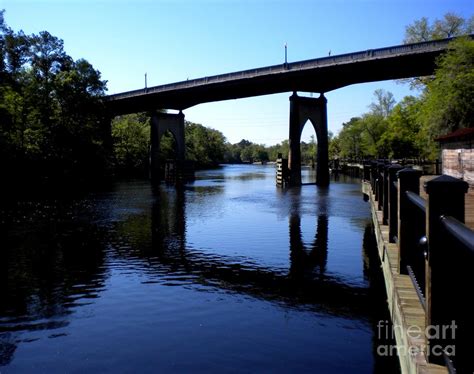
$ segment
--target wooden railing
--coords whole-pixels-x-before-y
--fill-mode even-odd
[[[421,171],[382,161],[366,163],[363,168],[363,177],[366,183],[370,183],[377,207],[383,214],[383,223],[388,225],[389,241],[397,244],[399,253],[398,270],[400,274],[408,274],[411,278],[425,311],[427,331],[426,338],[427,356],[431,362],[440,363],[444,355],[445,364],[452,369],[456,367],[458,373],[474,372],[472,353],[474,330],[474,314],[471,300],[474,293],[474,232],[464,224],[465,210],[465,194],[468,190],[468,183],[445,174],[425,182],[424,187],[427,196],[426,200],[419,195]],[[444,353],[440,355],[440,346]]]
[[[437,175],[441,175],[441,167],[442,165],[439,159],[434,160],[430,160],[411,158],[407,158],[403,159],[390,159],[383,162],[400,165],[406,167],[412,167],[423,172],[423,174]],[[356,159],[344,158],[339,159],[333,159],[329,161],[331,168],[343,171],[346,169],[363,169],[363,165],[372,161],[370,160],[360,158]]]

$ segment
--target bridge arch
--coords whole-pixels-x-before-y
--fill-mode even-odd
[[[180,162],[184,161],[185,155],[185,146],[184,123],[184,114],[180,111],[178,114],[154,112],[151,117],[151,147],[150,158],[151,172],[150,172],[152,180],[159,181],[160,171],[161,166],[160,163],[160,145],[163,135],[168,132],[174,137],[176,148],[176,160]]]
[[[318,145],[316,159],[316,184],[322,186],[327,186],[329,182],[328,149],[327,107],[327,100],[322,93],[319,98],[300,97],[294,92],[290,99],[290,111],[289,150],[288,165],[290,176],[290,185],[301,185],[301,149],[300,151],[301,136],[304,126],[308,121],[313,125],[316,135]]]

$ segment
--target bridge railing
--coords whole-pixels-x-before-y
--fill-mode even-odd
[[[446,49],[448,44],[454,38],[450,38],[441,40],[431,41],[366,50],[358,52],[342,54],[313,59],[305,60],[291,63],[287,63],[223,74],[188,80],[146,88],[111,95],[107,96],[107,100],[114,100],[123,99],[139,95],[156,93],[171,90],[191,88],[197,86],[215,83],[221,83],[226,81],[251,78],[259,76],[291,71],[300,71],[315,68],[367,60],[391,57],[396,57],[400,55],[442,51]]]
[[[474,308],[466,301],[471,299],[474,292],[474,231],[464,224],[465,208],[465,194],[468,190],[468,183],[446,175],[433,178],[424,184],[427,200],[419,196],[421,172],[412,168],[405,168],[401,165],[378,161],[364,164],[364,175],[365,183],[370,183],[376,206],[382,213],[384,224],[388,225],[390,242],[398,244],[398,270],[400,274],[408,274],[412,280],[422,305],[425,310],[427,331],[426,338],[427,354],[430,361],[437,363],[448,363],[462,372],[474,372],[474,364],[470,350],[474,333]]]

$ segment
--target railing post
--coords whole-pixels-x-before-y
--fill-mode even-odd
[[[371,178],[370,178],[372,189],[375,199],[376,201],[377,197],[376,181],[377,179],[377,163],[376,161],[372,161],[371,166]]]
[[[370,181],[370,164],[364,163],[363,168],[363,174],[364,180],[369,181]]]
[[[451,306],[449,300],[450,291],[446,281],[458,270],[449,266],[445,266],[446,256],[449,256],[449,248],[442,230],[440,216],[445,215],[451,216],[464,223],[465,209],[465,194],[469,187],[466,182],[446,175],[442,175],[425,183],[424,187],[428,197],[427,201],[426,230],[429,248],[426,260],[426,326],[445,326],[449,326],[452,322],[449,313]],[[433,336],[428,343],[429,356],[435,363],[441,360],[430,350],[439,344],[443,345],[447,343],[446,339],[437,339]]]
[[[384,167],[383,176],[383,224],[386,225],[388,224],[389,216],[389,177],[388,179],[389,174],[388,170],[391,165],[387,163]]]
[[[395,164],[388,167],[388,181],[389,189],[388,187],[389,197],[388,217],[389,227],[389,242],[393,243],[395,242],[394,238],[398,236],[398,193],[397,188],[393,185],[397,180],[397,172],[404,168],[400,164]]]
[[[377,188],[378,206],[378,210],[382,210],[383,206],[383,202],[384,184],[384,176],[383,176],[385,164],[384,162],[379,162],[377,168],[378,181]]]
[[[399,264],[399,273],[406,274],[406,257],[414,243],[410,243],[410,238],[412,238],[416,222],[413,222],[413,214],[410,212],[408,199],[405,192],[410,191],[419,194],[421,172],[410,168],[405,168],[397,172],[398,180],[398,235],[399,257],[398,266]]]

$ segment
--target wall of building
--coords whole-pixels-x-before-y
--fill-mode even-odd
[[[463,140],[465,141],[448,142],[441,144],[442,154],[442,165],[443,173],[457,178],[461,178],[467,182],[472,186],[474,186],[474,159],[473,140]]]

